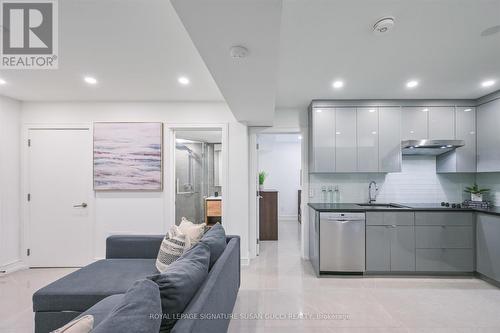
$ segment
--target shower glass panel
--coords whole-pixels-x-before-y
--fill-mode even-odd
[[[220,181],[221,164],[221,142],[222,134],[220,130],[183,130],[175,130],[175,188],[176,194],[175,211],[175,221],[178,226],[183,216],[194,223],[204,223],[206,218],[205,213],[207,199],[221,199],[222,193],[222,189]]]

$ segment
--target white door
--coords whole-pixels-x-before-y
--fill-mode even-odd
[[[28,242],[29,254],[28,259],[30,267],[74,267],[83,266],[91,262],[92,244],[91,234],[92,230],[89,202],[92,189],[92,142],[89,128],[82,129],[29,129],[30,146],[28,150],[28,187],[29,195],[28,210]]]

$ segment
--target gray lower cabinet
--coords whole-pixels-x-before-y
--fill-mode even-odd
[[[390,259],[391,246],[390,241],[390,229],[386,226],[370,226],[366,225],[366,271],[385,272],[391,270]]]
[[[419,248],[439,248],[437,249],[446,248],[452,249],[457,248],[472,249],[474,245],[473,232],[472,226],[416,226],[416,247]]]
[[[416,267],[416,271],[421,272],[473,272],[474,270],[474,216],[472,212],[415,212]]]
[[[414,212],[388,212],[372,213],[370,212],[366,214],[366,268],[368,272],[387,272],[391,271],[396,272],[415,271],[415,241]]]
[[[317,275],[319,275],[319,213],[315,210],[309,207],[309,257],[314,270]]]
[[[441,249],[416,249],[416,270],[420,272],[474,272],[474,266],[473,249],[451,249],[443,248]]]
[[[477,271],[487,277],[500,282],[500,244],[499,240],[500,236],[500,217],[483,214],[477,214],[477,230],[476,234],[477,240]]]

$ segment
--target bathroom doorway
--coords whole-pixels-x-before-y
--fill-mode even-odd
[[[205,223],[210,225],[222,221],[223,173],[223,155],[222,130],[218,129],[174,129],[175,145],[174,153],[175,167],[174,185],[175,189],[175,224],[179,225],[183,217],[196,224]]]

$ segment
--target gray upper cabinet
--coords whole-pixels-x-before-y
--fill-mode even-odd
[[[312,108],[310,115],[310,122],[311,126],[310,131],[310,172],[335,172],[335,110],[327,108]]]
[[[458,140],[462,140],[466,143],[464,146],[437,157],[437,173],[443,173],[466,172],[476,172],[477,168],[476,163],[476,110],[472,107],[457,107],[455,111],[455,138]]]
[[[378,108],[373,107],[371,108],[357,108],[357,169],[360,172],[379,172],[379,121]]]
[[[476,161],[476,109],[472,107],[457,107],[456,112],[456,139],[465,141],[465,146],[456,149],[457,159],[457,172],[476,172],[477,168]]]
[[[402,107],[401,122],[401,140],[419,140],[428,138],[428,114],[429,109],[424,107]]]
[[[477,109],[477,172],[496,172],[500,171],[500,137],[499,133],[500,125],[500,100],[496,100],[480,105]]]
[[[357,155],[356,142],[357,138],[356,133],[356,108],[335,108],[335,113],[336,117],[335,120],[336,129],[335,134],[335,172],[352,172],[357,170]]]
[[[433,140],[449,140],[455,138],[455,109],[452,105],[452,107],[434,107],[424,108],[423,110],[427,109],[428,117],[428,139]]]
[[[378,120],[379,128],[379,172],[400,172],[401,170],[402,157],[401,150],[401,107],[380,107],[378,110],[379,122]],[[358,155],[358,163],[361,160]]]

